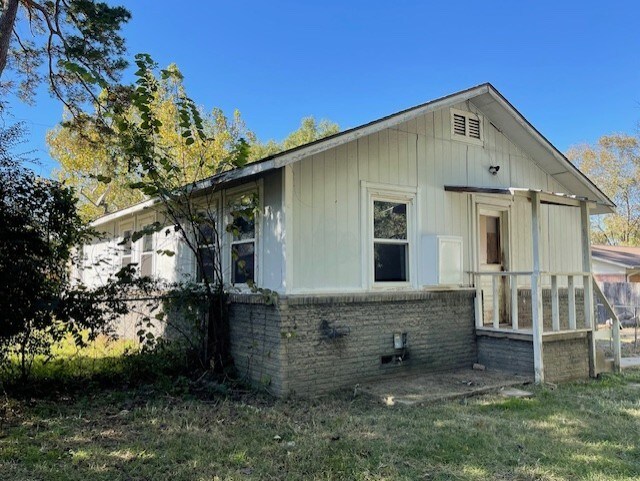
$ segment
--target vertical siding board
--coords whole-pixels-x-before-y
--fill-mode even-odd
[[[300,271],[303,247],[303,243],[301,233],[301,228],[303,223],[302,200],[302,179],[301,168],[308,160],[303,161],[292,164],[293,190],[293,211],[292,216],[287,215],[285,222],[290,223],[286,227],[287,235],[291,232],[293,238],[286,239],[287,245],[287,249],[292,249],[292,260],[293,260],[291,284],[286,287],[290,289],[298,284],[301,278]]]
[[[430,219],[429,214],[429,193],[432,189],[429,188],[427,150],[427,140],[423,130],[417,135],[416,150],[416,163],[415,182],[418,187],[420,207],[419,211],[420,215],[418,219],[418,227],[421,234],[427,233]],[[421,127],[424,129],[424,122]]]
[[[358,170],[358,174],[359,180],[366,180],[370,178],[369,171],[369,137],[365,138],[357,139],[357,152]]]
[[[313,241],[315,236],[314,215],[314,188],[318,188],[314,183],[314,164],[315,156],[302,161],[301,170],[301,213],[300,217],[301,227],[301,244],[297,246],[300,251],[299,262],[297,267],[300,271],[300,287],[304,287],[309,288],[314,287],[312,281],[314,272],[310,261],[312,255],[307,246],[313,246]]]
[[[437,232],[437,198],[436,175],[436,153],[435,112],[428,116],[427,129],[427,135],[425,136],[427,169],[428,176],[426,185],[428,204],[427,208],[428,232],[433,233]]]
[[[416,120],[416,129],[415,133],[419,135],[426,135],[426,116],[424,115],[420,115]]]
[[[361,270],[360,241],[360,210],[359,206],[360,198],[360,193],[358,152],[359,142],[350,142],[347,147],[347,177],[348,185],[347,226],[348,231],[347,240],[344,247],[344,251],[346,258],[344,263],[342,275],[344,275],[345,285],[350,286],[359,286],[361,282],[360,277]]]
[[[390,139],[389,140],[391,129],[385,129],[378,134],[378,149],[379,182],[384,183],[392,183],[390,179]]]
[[[418,129],[417,125],[418,121],[417,119],[412,119],[408,121],[407,122],[407,127],[406,131],[410,133],[416,134],[418,130],[416,129]]]
[[[417,134],[411,134],[406,136],[406,142],[402,144],[406,146],[406,162],[404,168],[404,179],[406,185],[418,186],[417,178],[418,174],[418,156],[417,152],[418,144],[418,138]]]
[[[312,271],[309,279],[307,279],[307,284],[317,288],[321,287],[324,279],[325,257],[325,234],[324,230],[325,224],[324,219],[325,195],[324,154],[313,155],[313,171],[312,175],[313,193],[313,197],[311,213],[312,223],[312,237],[311,241],[312,251],[309,257]]]
[[[442,115],[442,111],[434,111],[434,167],[433,174],[434,198],[434,232],[444,232],[444,226],[442,220],[444,213],[444,203],[442,186],[444,185],[443,172],[443,164],[442,160],[443,154],[443,142],[442,123],[441,119]]]
[[[329,287],[334,286],[337,279],[337,260],[336,258],[338,249],[337,234],[338,211],[337,206],[337,185],[336,158],[336,148],[325,151],[325,197],[324,202],[325,206],[323,215],[325,240],[324,245],[324,267],[322,287]]]
[[[454,160],[452,152],[454,142],[450,140],[450,116],[448,112],[443,111],[440,119],[442,126],[442,133],[443,137],[442,146],[443,178],[441,183],[443,204],[444,204],[444,220],[443,227],[445,232],[453,232],[453,216],[455,212],[450,201],[450,195],[444,192],[443,185],[451,185],[453,182]]]
[[[368,137],[369,143],[369,148],[368,157],[364,160],[368,165],[368,176],[364,179],[374,182],[380,182],[379,169],[379,134],[373,134]]]
[[[349,144],[335,148],[336,183],[335,206],[334,210],[336,231],[336,237],[334,254],[336,264],[334,274],[330,280],[338,287],[344,287],[348,285],[349,239],[350,241],[349,222],[354,221],[349,216],[349,191],[354,189],[349,184],[349,160],[347,155]]]
[[[387,145],[388,159],[386,163],[388,167],[387,174],[387,182],[390,184],[396,185],[400,184],[399,179],[399,169],[400,165],[399,152],[399,137],[406,134],[402,131],[394,129],[388,129]]]

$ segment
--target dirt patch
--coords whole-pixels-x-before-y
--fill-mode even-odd
[[[640,327],[636,335],[636,330],[634,327],[622,328],[620,332],[621,346],[621,357],[640,357]],[[603,351],[606,357],[613,357],[613,346],[611,341],[601,340],[597,343],[599,349]]]
[[[409,405],[418,405],[463,397],[469,397],[486,393],[499,391],[507,387],[524,385],[532,382],[531,378],[513,375],[499,371],[465,369],[449,372],[416,374],[362,384],[361,391],[376,398],[382,403],[390,406],[398,404]]]

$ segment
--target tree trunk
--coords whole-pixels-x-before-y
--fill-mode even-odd
[[[226,295],[221,289],[213,295],[209,297],[208,308],[208,320],[206,340],[207,340],[207,353],[209,358],[207,364],[212,365],[214,372],[221,374],[232,365],[232,361],[230,353],[229,327],[228,310],[226,300]]]
[[[17,14],[19,4],[19,0],[2,0],[2,11],[0,14],[0,79],[2,75],[7,63],[8,52],[10,45],[11,38],[13,34],[13,29]]]

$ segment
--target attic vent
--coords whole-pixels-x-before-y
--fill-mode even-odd
[[[477,119],[470,118],[469,121],[469,137],[480,140],[480,121]]]
[[[483,141],[482,122],[482,117],[471,112],[454,109],[451,109],[451,135],[452,139],[465,141],[466,142],[482,145]]]
[[[465,136],[466,134],[466,117],[462,115],[457,114],[453,114],[453,129],[455,134]]]

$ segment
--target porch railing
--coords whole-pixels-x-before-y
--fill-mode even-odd
[[[594,293],[604,307],[609,316],[608,320],[611,321],[611,328],[609,329],[602,330],[603,332],[598,331],[597,339],[610,340],[613,348],[613,363],[615,372],[620,372],[621,366],[620,326],[620,321],[615,311],[594,278],[593,285]]]
[[[594,310],[591,290],[592,276],[590,272],[541,272],[537,274],[531,271],[513,271],[491,272],[472,272],[476,290],[476,327],[480,328],[485,327],[485,313],[486,307],[483,301],[483,291],[490,287],[491,291],[491,328],[498,329],[521,330],[520,321],[519,290],[523,288],[532,288],[534,276],[550,279],[549,285],[551,292],[551,331],[556,332],[561,331],[559,286],[562,281],[566,281],[567,295],[567,312],[568,330],[577,330],[576,280],[582,278],[584,293],[583,309],[585,329],[593,329]],[[501,322],[501,300],[507,301],[508,323]],[[527,278],[531,282],[527,285],[519,282],[523,278]],[[534,298],[535,293],[531,291],[531,305],[538,300]],[[532,311],[532,326],[535,321],[535,316]],[[505,291],[503,296],[500,292],[502,286]],[[491,279],[491,282],[483,282],[484,279]],[[539,327],[544,332],[544,324]]]
[[[566,324],[569,331],[584,329],[593,331],[591,342],[595,353],[595,339],[610,339],[613,347],[613,370],[619,373],[621,365],[620,332],[620,322],[614,310],[589,272],[551,272],[515,271],[493,272],[472,272],[476,289],[475,308],[475,316],[476,328],[489,328],[502,330],[526,332],[531,331],[535,332],[538,326],[540,337],[545,331],[544,307],[541,322],[537,321],[535,305],[538,301],[532,288],[536,275],[539,285],[542,278],[550,281],[544,284],[551,292],[551,329],[546,331],[548,333],[561,331],[560,284],[566,285],[567,293]],[[523,330],[520,324],[520,304],[519,292],[523,287],[531,291],[531,326]],[[597,297],[604,306],[611,321],[611,326],[599,329],[595,320],[595,308],[594,297]],[[577,321],[576,288],[578,279],[582,279],[583,299],[582,311],[584,320],[584,327],[579,327]],[[484,304],[483,291],[490,291],[490,309]],[[491,313],[490,325],[485,324],[485,313],[489,309]],[[508,314],[508,319],[501,319],[501,310]],[[519,281],[524,277],[530,280],[529,285]],[[508,304],[506,309],[502,309],[502,302]],[[501,295],[501,287],[505,289]]]

